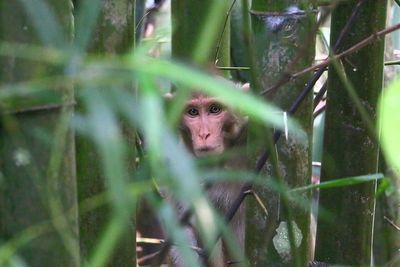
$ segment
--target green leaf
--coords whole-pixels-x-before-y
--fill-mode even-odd
[[[86,128],[84,132],[88,133],[95,143],[99,152],[106,180],[111,202],[114,208],[111,218],[103,234],[99,240],[86,266],[105,266],[110,259],[113,251],[123,234],[126,227],[129,227],[131,213],[134,209],[135,201],[137,196],[133,196],[129,193],[128,180],[128,176],[126,160],[127,156],[127,147],[123,139],[116,113],[108,98],[109,92],[97,89],[85,89],[80,94],[87,107]],[[85,118],[81,116],[80,120],[82,127],[82,122]]]
[[[76,19],[76,34],[75,45],[79,51],[85,51],[88,46],[90,40],[97,21],[98,16],[99,16],[102,5],[102,1],[98,0],[90,1],[80,1],[78,12]]]
[[[372,181],[377,180],[384,178],[384,175],[380,173],[375,173],[377,174],[364,175],[351,177],[341,178],[325,182],[323,182],[319,184],[314,184],[302,187],[295,188],[291,190],[293,192],[310,190],[319,188],[320,189],[325,189],[339,187],[349,186],[358,184]]]
[[[288,127],[290,131],[295,131],[300,128],[294,120],[289,118],[286,126],[283,119],[282,111],[269,103],[266,103],[258,97],[251,94],[240,91],[229,81],[211,76],[179,63],[160,59],[158,60],[138,55],[131,57],[131,62],[132,66],[137,72],[153,76],[160,76],[169,79],[175,83],[184,85],[179,89],[188,90],[195,90],[203,92],[207,94],[215,96],[223,100],[223,102],[234,108],[239,110],[268,125],[281,129]]]
[[[40,38],[45,45],[57,47],[64,47],[67,42],[64,37],[63,32],[64,32],[61,27],[59,21],[56,17],[54,13],[46,2],[42,0],[18,0],[23,5],[31,19],[36,30]]]
[[[383,151],[390,165],[399,173],[400,167],[400,137],[399,139],[400,133],[399,127],[400,125],[400,79],[397,79],[385,90],[381,99],[378,111],[381,130],[381,139]]]

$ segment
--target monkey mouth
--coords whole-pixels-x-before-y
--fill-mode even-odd
[[[223,149],[222,148],[218,146],[214,147],[210,146],[203,146],[196,149],[195,150],[196,157],[197,156],[214,155],[219,154],[221,153]]]

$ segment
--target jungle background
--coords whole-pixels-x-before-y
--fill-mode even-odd
[[[243,260],[234,265],[246,266],[400,266],[399,169],[400,81],[398,77],[400,50],[400,2],[396,0],[218,0],[191,1],[97,0],[0,0],[0,152],[0,266],[158,266],[163,264],[171,246],[177,244],[188,266],[201,266],[196,251],[211,252],[218,238],[224,238],[232,254]],[[220,156],[195,158],[181,144],[178,129],[185,102],[194,89],[217,97],[249,120],[247,146],[232,149]],[[202,183],[222,180],[243,183],[243,190],[227,214],[218,214],[209,203]],[[176,215],[172,203],[164,200],[159,188],[166,188],[180,201],[188,205],[191,215],[197,218],[203,247],[192,249],[182,231],[187,219]],[[227,225],[239,207],[246,203],[246,240],[244,250],[235,247],[234,236]],[[142,223],[149,224],[153,217],[157,218],[165,234],[162,239],[146,235],[136,229]],[[238,155],[249,163],[246,169],[222,168],[219,163]],[[229,80],[239,83],[251,82],[251,93],[239,92]],[[163,95],[172,90],[176,96],[168,104]]]

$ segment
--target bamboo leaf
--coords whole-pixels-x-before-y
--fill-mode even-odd
[[[130,203],[128,193],[126,189],[127,177],[125,160],[126,154],[126,147],[123,140],[114,111],[110,105],[109,106],[105,95],[99,90],[85,90],[82,94],[88,108],[87,126],[90,134],[97,145],[102,160],[105,176],[107,180],[113,202],[117,211],[124,213],[130,207]]]
[[[396,79],[384,92],[380,102],[379,111],[379,118],[381,127],[382,137],[382,147],[388,161],[395,169],[399,174],[400,168],[400,140],[399,135],[400,115],[400,79]]]
[[[76,22],[76,33],[75,46],[77,50],[82,52],[86,50],[89,44],[89,40],[91,39],[92,33],[95,27],[96,22],[101,10],[102,1],[98,0],[93,0],[91,1],[80,1],[79,9],[77,13]]]
[[[158,60],[137,56],[139,57],[131,57],[131,62],[132,66],[136,71],[147,75],[158,76],[169,79],[175,83],[185,85],[181,89],[188,90],[197,90],[223,99],[225,103],[243,112],[268,125],[281,129],[285,128],[283,117],[283,112],[271,104],[266,103],[249,93],[245,93],[238,90],[230,82],[207,75],[199,71],[197,71],[179,63],[165,60]],[[295,131],[300,128],[294,120],[289,118],[287,127],[289,128],[289,131]]]
[[[63,34],[64,31],[62,29],[59,22],[54,13],[46,2],[42,0],[18,0],[24,7],[27,13],[31,19],[36,30],[41,40],[45,45],[57,47],[62,48],[68,43]]]
[[[315,189],[326,189],[338,187],[342,187],[354,185],[358,184],[372,181],[382,179],[384,178],[384,175],[380,173],[376,173],[378,174],[363,175],[359,176],[349,177],[332,180],[318,184],[314,184],[302,187],[299,187],[291,190],[292,192],[305,191]]]
[[[94,249],[90,258],[86,266],[105,266],[110,260],[115,247],[116,247],[130,221],[130,217],[137,196],[130,196],[128,184],[128,176],[126,162],[127,152],[125,142],[123,141],[115,111],[109,103],[107,96],[102,90],[90,89],[86,89],[80,94],[86,104],[88,112],[86,124],[87,129],[84,132],[88,133],[94,141],[99,152],[101,163],[107,184],[107,187],[110,193],[110,199],[114,209],[113,215],[102,236]],[[82,117],[80,119],[82,123]]]

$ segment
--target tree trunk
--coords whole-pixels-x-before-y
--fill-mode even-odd
[[[16,254],[12,255],[15,265],[18,258],[28,266],[79,266],[79,252],[76,191],[74,137],[68,126],[72,116],[73,88],[68,84],[58,85],[50,81],[49,85],[41,86],[56,98],[42,98],[34,93],[16,97],[7,101],[7,107],[2,105],[2,121],[0,138],[2,159],[1,168],[2,175],[0,191],[0,235],[3,242],[13,241],[23,245],[15,247]],[[49,19],[49,17],[39,18],[32,13],[32,9],[39,6],[25,1],[0,1],[0,40],[8,42],[29,45],[42,45],[48,48],[59,48],[71,41],[73,25],[72,14],[72,4],[70,0],[45,1],[59,24],[50,26],[60,26],[60,30],[55,33],[50,31],[48,25],[40,25],[40,19]],[[63,69],[38,61],[25,59],[14,53],[0,58],[0,80],[2,85],[24,82],[34,79],[41,79],[63,74]],[[4,266],[3,259],[0,259],[0,265]]]
[[[128,52],[134,47],[135,37],[134,31],[135,27],[135,0],[124,0],[120,1],[102,0],[101,12],[89,43],[89,52],[100,54],[116,55]],[[77,156],[78,197],[80,202],[86,199],[94,196],[107,190],[103,168],[98,151],[91,140],[82,136],[77,136],[76,146]],[[101,236],[110,220],[113,215],[110,205],[108,205],[80,215],[80,242],[82,258],[87,258],[91,253],[98,243]],[[107,266],[136,266],[135,255],[136,240],[134,224],[129,223],[125,229],[125,233],[119,241],[112,258],[109,262]],[[134,130],[128,127],[126,123],[122,122],[130,152],[129,162],[128,165],[133,171],[135,162],[135,134]],[[84,112],[84,107],[78,102],[78,109]],[[127,90],[133,90],[133,85],[127,85]],[[77,6],[84,3],[79,0]],[[107,90],[107,88],[99,88],[99,90]],[[133,209],[131,214],[136,214]],[[77,28],[77,33],[81,30]]]
[[[274,86],[284,79],[287,72],[295,72],[311,65],[314,59],[315,33],[315,14],[309,11],[313,6],[309,3],[296,9],[296,1],[261,1],[253,0],[251,8],[251,23],[253,38],[254,61],[256,65],[252,67],[257,79],[252,85],[259,85],[259,90],[265,90]],[[255,191],[266,206],[268,214],[264,212],[253,198],[248,199],[247,225],[246,240],[246,254],[249,258],[251,266],[279,266],[286,264],[293,266],[306,266],[310,252],[309,233],[310,213],[297,205],[284,199],[277,192],[265,187],[257,187]],[[268,162],[262,173],[279,177],[274,177],[290,187],[309,185],[311,178],[312,95],[311,93],[305,100],[294,116],[301,125],[304,132],[296,134],[289,129],[289,134],[286,141],[284,136],[276,145],[277,168]],[[309,77],[305,75],[267,92],[266,97],[283,110],[287,110],[294,100],[303,89]],[[263,140],[267,138],[265,129],[255,126],[253,132],[257,134],[248,141],[253,144],[259,140]],[[297,248],[290,250],[288,240],[285,236],[285,228],[291,229],[292,244]],[[261,141],[257,146],[266,147],[265,141]],[[253,155],[254,162],[258,155]],[[308,193],[302,197],[310,197]],[[271,154],[276,152],[270,149]]]
[[[320,206],[334,214],[331,219],[319,218],[317,232],[316,259],[328,263],[363,266],[371,264],[371,251],[375,202],[374,195],[377,183],[373,182],[355,186],[324,190],[320,192]],[[345,177],[376,173],[378,162],[378,146],[369,135],[367,126],[363,122],[354,102],[351,98],[336,69],[331,66],[329,70],[328,87],[328,92],[323,156],[322,160],[321,181],[327,181]],[[346,77],[355,86],[355,90],[363,107],[374,121],[375,120],[377,100],[382,88],[383,72],[383,57],[384,41],[382,39],[343,59],[342,62]],[[350,30],[343,43],[343,48],[349,48],[364,38],[385,27],[386,9],[387,1],[383,0],[376,1],[367,0],[360,11],[357,22]],[[349,18],[356,3],[343,3],[338,6],[332,14],[331,33],[331,44],[335,43],[343,27]]]

